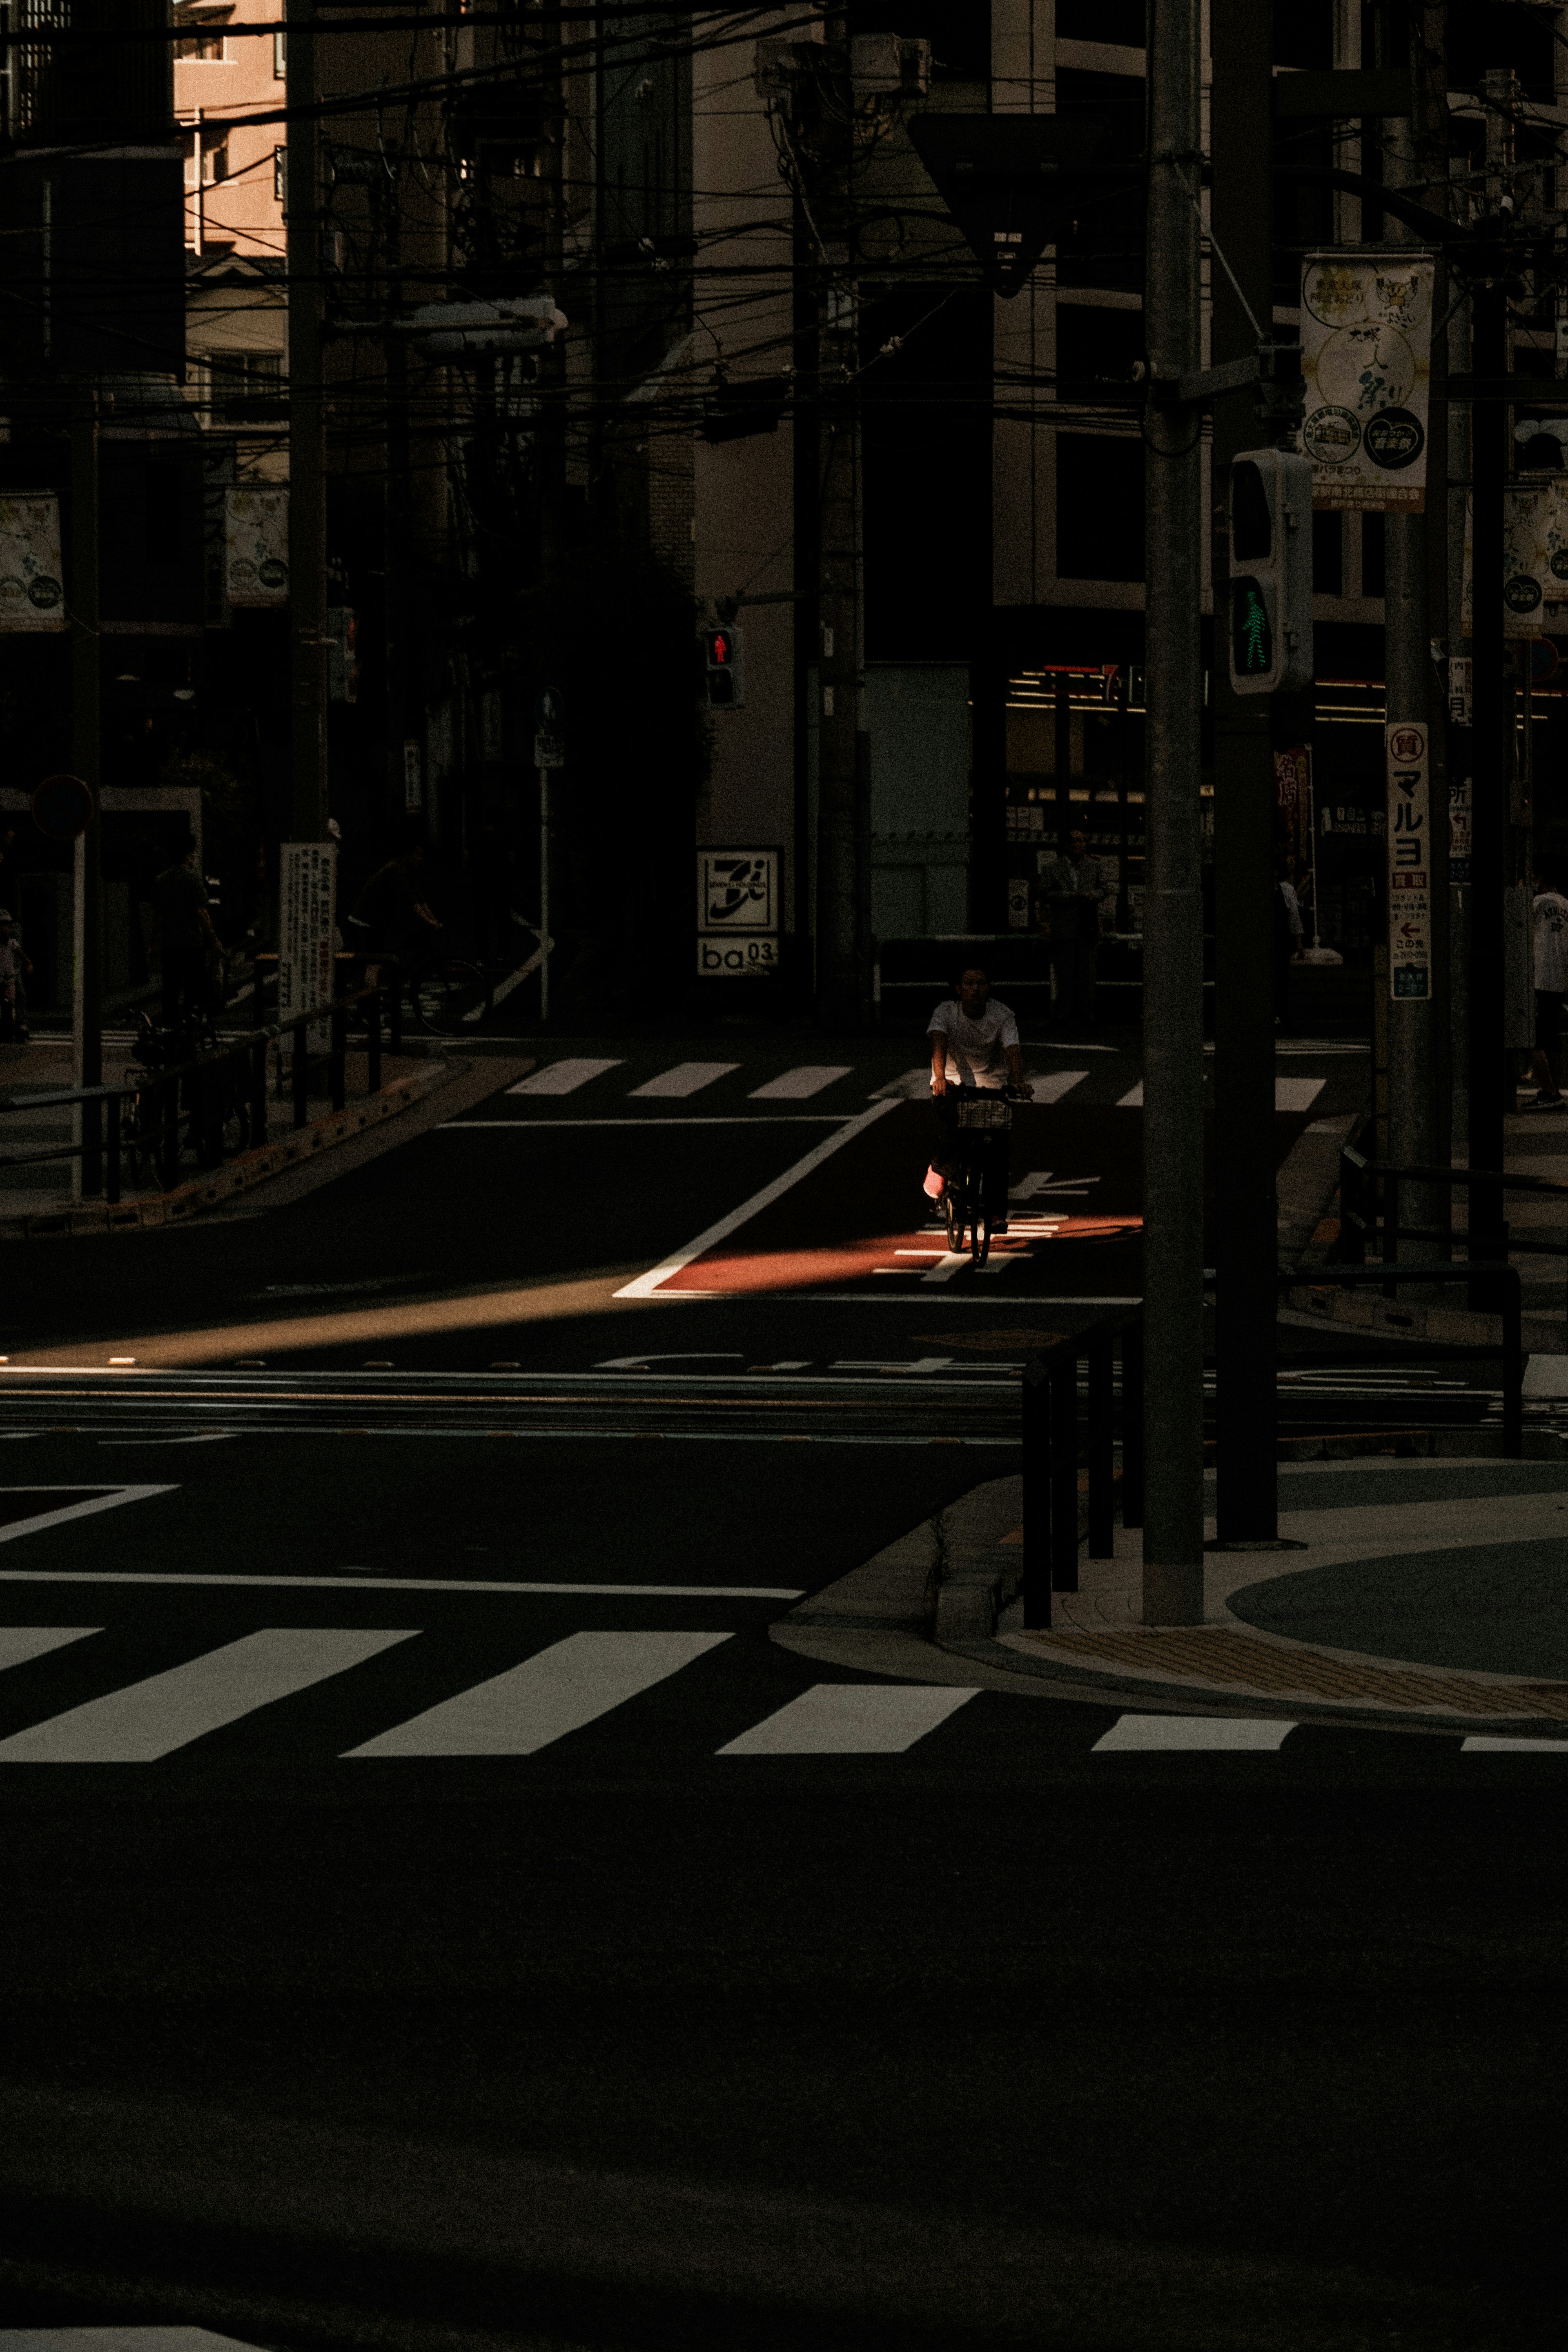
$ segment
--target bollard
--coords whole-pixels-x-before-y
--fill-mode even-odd
[[[1110,1330],[1090,1339],[1088,1349],[1089,1553],[1091,1559],[1103,1559],[1114,1557],[1114,1458],[1113,1337]]]
[[[347,1007],[340,1001],[334,1001],[330,1016],[330,1093],[331,1109],[335,1112],[343,1110],[346,1105],[346,1040]]]
[[[1049,1455],[1051,1584],[1055,1591],[1077,1591],[1079,1588],[1079,1545],[1077,1404],[1077,1356],[1059,1344],[1049,1368]]]
[[[1049,1435],[1047,1413],[1048,1377],[1044,1359],[1034,1357],[1026,1363],[1022,1394],[1022,1430],[1024,1524],[1023,1594],[1025,1628],[1049,1629],[1052,1620],[1049,1545]]]
[[[1144,1496],[1143,1447],[1143,1347],[1142,1323],[1134,1320],[1124,1327],[1121,1336],[1122,1477],[1121,1486],[1122,1521],[1124,1528],[1141,1529],[1143,1524]]]

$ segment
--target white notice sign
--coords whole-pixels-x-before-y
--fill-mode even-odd
[[[289,495],[287,486],[228,488],[225,494],[225,571],[226,597],[231,605],[245,607],[285,607],[289,600]]]
[[[335,843],[285,843],[281,849],[279,984],[279,1019],[284,1022],[331,1000],[336,992],[333,945],[336,846]],[[330,1025],[324,1021],[310,1024],[309,1045],[313,1053],[327,1049]]]
[[[1428,1000],[1431,995],[1431,903],[1428,730],[1420,723],[1394,721],[1386,727],[1389,984],[1391,998],[1396,1001]]]
[[[69,625],[64,601],[60,505],[57,495],[0,496],[0,630],[64,632]]]
[[[1313,501],[1315,508],[1414,511],[1425,508],[1430,351],[1435,265],[1429,255],[1357,248],[1307,256],[1303,265],[1301,308],[1302,371],[1306,386],[1301,446],[1313,464]]]

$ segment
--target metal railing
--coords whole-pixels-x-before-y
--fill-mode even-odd
[[[268,1047],[278,1044],[279,1095],[283,1088],[282,1039],[291,1039],[289,1076],[294,1130],[307,1125],[311,1061],[325,1058],[331,1108],[339,1112],[347,1107],[348,1018],[355,1006],[365,1006],[366,1095],[382,1087],[384,1008],[388,1016],[385,1049],[396,1053],[401,1044],[401,979],[394,979],[338,997],[173,1066],[139,1070],[114,1084],[8,1097],[0,1101],[0,1114],[81,1105],[80,1139],[0,1157],[0,1170],[80,1157],[84,1201],[102,1197],[110,1207],[121,1202],[126,1145],[122,1109],[128,1101],[147,1108],[137,1122],[135,1142],[145,1147],[162,1191],[172,1191],[178,1181],[183,1121],[199,1169],[221,1165],[225,1119],[237,1101],[244,1101],[247,1150],[268,1142]],[[310,1031],[323,1021],[329,1025],[326,1055],[311,1052]],[[236,1070],[244,1090],[229,1076]]]
[[[1062,1337],[1049,1352],[1030,1358],[1024,1375],[1022,1413],[1024,1518],[1023,1602],[1026,1628],[1048,1628],[1052,1621],[1052,1592],[1079,1590],[1080,1433],[1087,1464],[1089,1558],[1113,1558],[1116,1509],[1116,1350],[1120,1340],[1122,1409],[1121,1517],[1125,1528],[1142,1527],[1143,1512],[1143,1339],[1141,1307],[1102,1316],[1080,1332]],[[1087,1360],[1087,1412],[1081,1432],[1079,1411],[1079,1364]]]
[[[1512,1234],[1505,1219],[1489,1231],[1408,1224],[1399,1215],[1405,1184],[1440,1186],[1449,1189],[1485,1188],[1568,1198],[1568,1185],[1524,1173],[1420,1166],[1404,1166],[1369,1158],[1347,1144],[1341,1150],[1341,1250],[1350,1265],[1366,1264],[1369,1248],[1380,1248],[1384,1265],[1397,1265],[1402,1239],[1466,1246],[1467,1265],[1494,1264],[1512,1254],[1563,1256],[1563,1244]],[[1478,1248],[1489,1254],[1484,1262],[1474,1258]],[[1392,1279],[1385,1287],[1393,1295]]]

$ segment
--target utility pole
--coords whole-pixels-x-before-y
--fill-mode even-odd
[[[1385,512],[1385,709],[1387,841],[1393,860],[1396,815],[1418,820],[1427,908],[1437,901],[1438,883],[1432,854],[1436,835],[1447,832],[1447,810],[1433,792],[1431,661],[1428,547],[1429,512],[1441,493],[1433,480],[1426,511],[1395,510]],[[1390,999],[1387,1006],[1388,1157],[1398,1165],[1434,1165],[1440,1143],[1436,1089],[1437,1008],[1446,982],[1429,941],[1424,997],[1395,993],[1394,925],[1398,909],[1391,875],[1388,898]],[[1389,185],[1415,190],[1423,176],[1416,155],[1421,124],[1411,117],[1393,117],[1384,121],[1384,171]],[[1420,108],[1426,86],[1425,18],[1438,12],[1423,7],[1406,36],[1404,53],[1411,67],[1412,108]],[[1404,1213],[1409,1222],[1431,1227],[1446,1221],[1446,1202],[1436,1186],[1411,1187]],[[1401,804],[1407,797],[1394,782],[1396,770],[1408,776],[1412,747],[1419,740],[1424,808]],[[1415,243],[1415,232],[1389,213],[1384,232],[1395,243]],[[1445,203],[1446,185],[1421,194]],[[1428,479],[1432,480],[1432,451],[1428,450]]]
[[[1501,1170],[1505,1108],[1512,1105],[1504,1051],[1504,905],[1513,749],[1513,692],[1505,672],[1503,581],[1505,574],[1504,503],[1510,460],[1510,410],[1501,402],[1472,404],[1473,751],[1468,1046],[1468,1165],[1479,1170]],[[1472,297],[1473,368],[1476,378],[1500,379],[1509,373],[1508,231],[1512,217],[1500,208],[1513,195],[1510,171],[1513,76],[1504,69],[1487,73],[1489,170],[1487,200],[1497,235]],[[1500,1232],[1504,1201],[1498,1187],[1471,1188],[1468,1216],[1473,1231]]]
[[[1144,946],[1144,1271],[1146,1495],[1142,1607],[1145,1622],[1165,1625],[1202,1622],[1204,1596],[1203,1409],[1204,1405],[1203,964],[1200,812],[1202,470],[1200,411],[1194,405],[1151,406],[1146,415],[1146,763]],[[1200,0],[1162,0],[1149,61],[1150,142],[1146,331],[1151,377],[1193,374],[1200,365],[1200,223],[1194,202],[1200,176]],[[1124,1414],[1137,1411],[1141,1401],[1124,1396]]]
[[[1229,570],[1226,495],[1230,460],[1258,438],[1251,391],[1237,391],[1215,399],[1212,465],[1215,621],[1212,681],[1215,775],[1215,1213],[1217,1540],[1243,1548],[1277,1540],[1276,1357],[1278,1237],[1274,1098],[1275,1047],[1272,961],[1276,800],[1268,698],[1234,694],[1225,653],[1224,587]],[[1271,16],[1257,0],[1212,0],[1212,363],[1216,367],[1245,355],[1272,332]]]
[[[813,128],[819,148],[820,301],[818,340],[819,478],[817,617],[819,622],[818,803],[816,839],[816,1004],[823,1025],[840,1030],[864,1027],[868,1017],[868,771],[860,712],[864,693],[859,548],[860,464],[858,388],[858,326],[851,212],[853,139],[847,16],[840,9],[826,19],[824,71],[837,86],[823,92]]]
[[[74,773],[89,788],[91,805],[88,824],[74,845],[75,976],[73,993],[73,1084],[83,1088],[102,1084],[102,923],[101,919],[100,531],[98,393],[90,388],[75,394],[71,403],[69,460],[68,608],[70,616],[71,753]],[[84,1148],[76,1167],[78,1192],[90,1197],[101,1191],[101,1103],[80,1105],[79,1139]]]
[[[286,0],[287,190],[289,281],[289,621],[291,645],[291,803],[293,837],[301,842],[325,838],[328,811],[326,742],[326,465],[322,344],[324,265],[314,0]]]

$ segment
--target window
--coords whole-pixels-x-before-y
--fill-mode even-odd
[[[281,418],[286,412],[280,353],[230,351],[216,352],[192,358],[198,399],[211,424],[229,425]]]
[[[280,205],[287,205],[287,147],[285,143],[274,146],[273,156],[273,188],[275,200]]]
[[[285,80],[287,76],[286,53],[286,31],[278,29],[273,36],[273,55],[272,72],[274,80]]]
[[[192,133],[187,136],[184,163],[184,179],[186,186],[194,186],[195,180],[197,153],[200,152],[201,178],[204,186],[219,184],[228,177],[228,157],[226,139],[218,139],[209,145],[203,140],[198,150],[197,134]]]
[[[226,62],[227,54],[223,25],[234,11],[228,5],[198,8],[176,5],[174,14],[175,38],[173,51],[177,61]]]

